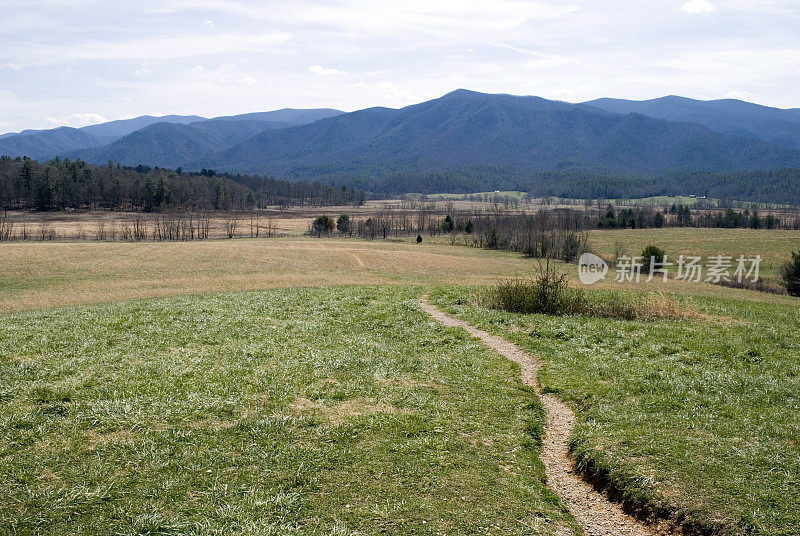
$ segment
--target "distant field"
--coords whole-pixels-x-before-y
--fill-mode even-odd
[[[536,271],[536,263],[515,254],[425,242],[421,244],[377,241],[303,238],[292,238],[219,240],[184,242],[111,243],[107,242],[22,242],[0,243],[0,312],[77,304],[147,298],[168,295],[282,287],[358,284],[491,284],[502,278],[530,275]]]
[[[418,290],[401,288],[341,287],[222,294],[0,315],[0,533],[21,535],[198,534],[286,535],[447,534],[545,535],[574,534],[575,524],[543,484],[543,468],[536,455],[543,414],[535,395],[521,384],[514,365],[461,332],[445,329],[417,308]]]
[[[762,255],[761,271],[767,277],[776,278],[781,265],[790,259],[790,252],[800,250],[800,231],[732,229],[678,228],[664,228],[666,229],[620,230],[602,230],[590,231],[590,244],[594,251],[606,259],[613,259],[615,243],[619,243],[629,256],[639,255],[647,245],[654,244],[665,250],[669,258],[673,261],[680,255],[699,255],[705,257],[713,255],[730,255],[735,258],[741,255],[749,256]]]
[[[471,289],[438,290],[431,295],[438,304],[472,324],[513,341],[544,361],[539,377],[544,389],[571,403],[579,418],[572,445],[575,456],[609,473],[633,500],[659,506],[670,505],[724,534],[800,535],[800,360],[800,298],[788,298],[792,304],[779,305],[693,297],[683,299],[686,307],[696,307],[713,317],[709,320],[629,321],[600,318],[510,314],[476,306]]]
[[[466,197],[488,196],[491,198],[496,196],[502,198],[512,198],[518,200],[522,200],[528,195],[526,192],[516,191],[489,191],[485,192],[479,192],[471,194],[440,193],[434,194],[419,194],[415,193],[405,194],[409,197],[417,197],[424,198],[428,200],[462,200]]]
[[[184,242],[0,242],[0,312],[176,295],[285,287],[364,284],[479,285],[492,284],[507,278],[532,276],[538,272],[538,261],[513,253],[487,250],[451,244],[450,237],[440,236],[418,244],[412,239],[392,241],[290,237],[286,238],[219,240]],[[721,229],[663,229],[665,230],[592,231],[590,243],[595,251],[610,259],[613,255],[614,242],[622,241],[629,254],[639,254],[648,243],[655,243],[665,248],[671,257],[681,252],[701,254],[762,254],[762,271],[768,277],[776,278],[778,268],[788,257],[788,250],[800,248],[800,231],[737,231]],[[786,303],[789,298],[698,283],[660,282],[615,284],[613,268],[605,282],[596,284],[605,288],[658,289],[684,294]],[[563,265],[562,269],[578,284],[576,265]]]
[[[692,206],[696,204],[700,199],[696,197],[686,196],[651,196],[651,197],[631,199],[616,199],[609,201],[614,204],[650,205],[659,206],[668,206],[672,204],[680,204]],[[719,200],[713,199],[701,199],[711,205],[716,205]]]

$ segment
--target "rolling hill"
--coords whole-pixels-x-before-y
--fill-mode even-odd
[[[155,116],[146,115],[129,119],[117,120],[99,124],[83,127],[80,129],[96,136],[116,139],[156,123],[163,122],[179,124],[186,124],[204,120],[206,119],[199,116],[183,116],[177,115]]]
[[[68,127],[61,127],[54,129],[7,135],[0,139],[0,155],[19,156],[28,156],[35,159],[44,159],[80,148],[97,147],[109,142],[108,140],[79,129]]]
[[[110,160],[128,165],[135,165],[145,162],[150,166],[174,168],[228,146],[234,145],[253,135],[272,128],[285,128],[292,123],[252,120],[234,121],[222,119],[217,119],[193,123],[187,125],[162,122],[154,124],[129,134],[105,146],[76,151],[68,156],[82,159],[90,163],[100,164]]]

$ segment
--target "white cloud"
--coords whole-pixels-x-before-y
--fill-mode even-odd
[[[45,121],[52,126],[60,126],[81,127],[105,122],[109,121],[104,117],[95,113],[77,113],[64,117],[49,117],[45,118]]]
[[[347,73],[334,68],[325,68],[320,65],[313,65],[308,68],[308,72],[317,74],[325,76],[346,76]]]
[[[76,43],[34,45],[28,43],[17,44],[19,54],[27,54],[30,58],[30,62],[45,65],[76,61],[109,60],[159,60],[201,57],[260,51],[286,43],[291,37],[290,32],[278,32],[261,33],[230,33],[141,38],[122,40],[113,42],[91,41]]]
[[[797,107],[800,76],[800,8],[799,0],[683,0],[671,2],[631,2],[627,0],[439,0],[370,0],[144,0],[110,3],[99,0],[4,0],[5,29],[0,34],[0,119],[16,130],[51,127],[44,117],[68,119],[74,114],[89,111],[114,119],[126,113],[141,115],[157,111],[211,116],[287,107],[329,107],[350,110],[379,105],[403,106],[462,87],[479,91],[534,95],[578,101],[605,96],[641,99],[676,93],[695,98],[719,98],[727,93],[773,106]],[[4,92],[20,96],[10,100]]]
[[[384,81],[379,84],[380,88],[386,91],[386,95],[395,98],[405,101],[405,104],[409,104],[421,100],[419,96],[400,87],[395,83]]]
[[[744,101],[752,100],[754,96],[753,94],[747,91],[738,91],[734,90],[728,92],[723,95],[724,98],[729,98],[733,99],[746,100]]]
[[[541,52],[536,50],[520,48],[509,44],[497,42],[489,42],[488,44],[495,47],[510,50],[518,53],[537,58],[537,60],[529,60],[523,65],[528,68],[538,68],[557,67],[576,62],[570,58],[547,54]]]
[[[680,9],[685,12],[694,14],[707,13],[712,12],[714,8],[713,4],[712,4],[706,0],[690,0],[683,4]]]

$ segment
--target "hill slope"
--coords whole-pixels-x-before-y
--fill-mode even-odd
[[[80,148],[96,147],[108,142],[107,140],[82,130],[69,127],[60,127],[55,129],[8,135],[0,138],[0,155],[19,156],[29,156],[35,159],[47,158]]]
[[[144,163],[151,166],[173,168],[237,144],[254,135],[270,129],[279,129],[294,126],[293,122],[247,119],[243,117],[270,117],[271,112],[241,115],[240,116],[199,121],[186,125],[170,123],[157,123],[127,135],[105,146],[75,152],[72,157],[82,159],[90,163],[101,164],[110,160],[132,166]],[[311,118],[314,114],[305,116]],[[298,114],[295,119],[300,120]]]

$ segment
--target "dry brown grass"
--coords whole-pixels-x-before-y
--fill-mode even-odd
[[[335,426],[354,418],[382,413],[391,414],[411,414],[410,410],[406,408],[399,408],[391,404],[381,402],[373,398],[357,398],[339,402],[327,403],[321,400],[311,400],[298,396],[290,405],[291,410],[296,414],[310,414]]]
[[[365,284],[491,284],[501,278],[529,276],[534,272],[535,264],[517,255],[456,246],[307,238],[273,238],[184,242],[111,243],[107,242],[13,242],[0,244],[0,312],[186,294],[283,287]]]

